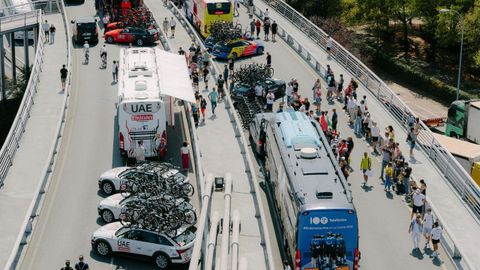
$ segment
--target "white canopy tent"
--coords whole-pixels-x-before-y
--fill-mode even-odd
[[[174,121],[173,102],[174,98],[182,99],[182,100],[190,102],[195,102],[194,90],[189,76],[188,69],[184,56],[175,54],[158,49],[156,50],[158,67],[158,72],[160,87],[160,94],[169,97],[168,107],[169,121],[170,125],[174,126]]]

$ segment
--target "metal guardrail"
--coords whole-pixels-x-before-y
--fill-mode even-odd
[[[417,139],[418,144],[427,154],[452,187],[457,191],[459,196],[477,222],[480,216],[480,188],[451,154],[443,148],[439,142],[434,138],[432,133],[424,123],[420,123],[421,129]],[[367,90],[377,98],[402,126],[407,130],[407,120],[409,116],[415,114],[383,81],[359,60],[334,40],[330,55],[348,71],[355,76],[358,81],[362,83]],[[265,0],[264,2],[287,19],[320,47],[325,50],[328,37],[326,33],[284,2],[280,0]],[[314,69],[321,75],[326,74],[326,69],[315,57],[312,53],[285,31],[279,23],[278,35],[288,44]],[[454,237],[448,232],[450,231],[448,224],[442,223],[445,230],[442,241],[454,259],[459,259],[462,252]],[[444,219],[427,197],[427,202],[441,222]],[[258,17],[263,18],[263,11],[254,7],[254,12]],[[462,260],[471,269],[476,269],[465,256]]]
[[[13,123],[0,151],[0,186],[2,186],[5,178],[12,163],[13,158],[19,146],[19,142],[24,132],[26,123],[30,115],[30,111],[34,102],[33,99],[35,94],[36,94],[39,81],[39,75],[41,71],[41,67],[43,62],[44,33],[39,33],[38,40],[39,40],[33,65],[30,77],[20,105]],[[28,13],[28,17],[34,19],[37,23],[41,23],[43,17],[42,16],[41,10]],[[18,15],[22,20],[27,17],[27,15]],[[14,17],[9,15],[6,20],[11,21],[9,17]],[[4,20],[1,17],[0,22]],[[30,26],[30,18],[29,20],[29,24]]]
[[[11,4],[6,7],[0,7],[0,14],[3,14],[4,16],[13,15],[23,14],[29,12],[39,10],[43,10],[44,14],[49,14],[54,13],[61,12],[61,7],[57,3],[57,1],[53,0],[43,0],[29,1],[26,3],[15,5],[13,0],[6,0]]]
[[[252,158],[249,152],[249,144],[243,133],[241,122],[235,110],[228,90],[226,93],[225,101],[227,110],[230,117],[232,125],[235,131],[235,135],[239,140],[241,152],[245,157],[247,165],[246,172],[249,176],[249,181],[251,181],[251,194],[260,194],[261,190],[255,173],[255,168],[253,165]],[[258,196],[254,195],[255,207],[255,216],[260,218],[260,223],[261,245],[264,246],[267,258],[267,269],[274,270],[279,268],[275,267],[272,253],[272,249],[266,221],[266,215],[263,206],[263,202]],[[189,36],[199,44],[203,50],[206,50],[201,38],[179,9],[169,1],[169,6],[172,10],[173,13],[182,25],[186,29]],[[220,69],[216,63],[212,61],[212,65],[210,67],[210,73],[216,81]],[[198,231],[205,235],[204,232],[206,227],[202,228],[198,228]],[[190,265],[198,263],[192,261]]]
[[[37,214],[41,207],[42,199],[45,193],[45,189],[52,175],[53,170],[56,164],[56,158],[58,150],[60,146],[65,123],[68,106],[68,102],[70,94],[72,70],[72,59],[71,54],[72,48],[69,21],[65,9],[64,2],[61,0],[52,0],[51,2],[56,4],[58,9],[61,12],[66,34],[67,52],[66,50],[68,72],[67,77],[67,81],[64,93],[64,98],[62,102],[62,109],[60,118],[56,126],[56,133],[57,135],[54,143],[49,151],[49,158],[45,165],[43,178],[38,185],[35,197],[33,199],[29,207],[28,213],[22,225],[21,233],[18,236],[14,248],[11,253],[6,265],[3,269],[10,270],[14,270],[15,269],[21,255],[24,247],[27,243],[28,237],[32,232],[34,219],[38,216]],[[39,39],[40,41],[37,48],[37,53],[41,52],[43,57],[43,49],[45,38],[43,31],[39,31]],[[40,72],[38,72],[35,78],[38,86],[38,77]],[[32,74],[29,81],[29,85],[33,76]],[[37,54],[35,60],[40,59]],[[41,11],[39,10],[40,15],[41,17]]]

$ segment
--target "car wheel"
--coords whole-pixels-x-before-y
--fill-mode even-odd
[[[236,60],[238,57],[237,53],[234,52],[234,54],[233,52],[231,58],[234,60]]]
[[[138,46],[142,46],[144,43],[142,39],[137,39],[136,43]]]
[[[158,254],[154,255],[153,259],[156,267],[160,269],[167,269],[170,263],[169,259],[165,254],[161,253],[156,253]]]
[[[256,54],[259,55],[263,54],[263,49],[264,51],[263,47],[259,47],[256,51]]]
[[[110,254],[111,252],[111,248],[109,244],[107,242],[103,241],[97,241],[95,244],[95,250],[98,254],[102,256],[106,256]]]
[[[112,183],[107,181],[106,181],[102,183],[102,190],[105,194],[110,195],[114,193],[114,188]]]
[[[113,37],[111,36],[107,36],[106,40],[108,44],[109,43],[113,43],[114,41]]]
[[[114,220],[114,216],[112,212],[113,211],[107,210],[109,209],[104,209],[101,213],[102,220],[107,223],[113,222]]]

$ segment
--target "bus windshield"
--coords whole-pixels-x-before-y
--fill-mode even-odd
[[[217,15],[228,14],[230,13],[231,3],[229,2],[219,2],[215,3],[209,3],[207,4],[208,14],[213,15]]]
[[[335,264],[344,268],[339,269],[353,269],[355,252],[358,252],[358,228],[357,217],[355,211],[350,209],[336,209],[332,210],[321,210],[305,211],[300,214],[298,224],[298,238],[297,247],[300,254],[300,259],[301,269],[320,269],[319,266],[323,262],[327,261],[328,257],[332,258],[337,258]]]

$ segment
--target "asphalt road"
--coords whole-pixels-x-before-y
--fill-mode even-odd
[[[82,48],[73,48],[73,77],[71,102],[65,132],[58,163],[33,235],[19,269],[59,269],[67,258],[75,262],[79,254],[83,254],[92,269],[154,269],[153,264],[117,256],[109,258],[101,258],[91,251],[90,240],[91,234],[103,224],[98,218],[97,205],[104,196],[98,189],[97,181],[100,174],[107,170],[124,164],[119,152],[115,124],[117,85],[112,83],[111,70],[111,62],[118,59],[120,45],[107,45],[109,64],[106,70],[99,68],[100,64],[99,49],[103,44],[102,40],[90,49],[90,62],[87,66],[83,64],[84,57]],[[168,146],[170,150],[166,159],[180,165],[179,149],[183,140],[180,124],[180,114],[176,114],[177,128],[168,130]],[[82,5],[66,7],[70,18],[78,16],[91,16],[96,12],[90,1]]]

